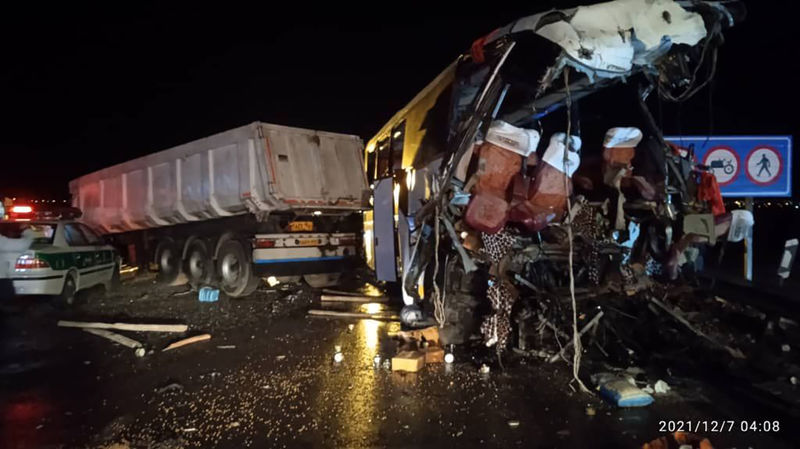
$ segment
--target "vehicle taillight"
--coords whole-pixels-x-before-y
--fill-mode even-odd
[[[27,255],[23,255],[18,258],[15,265],[15,269],[20,270],[29,269],[33,269],[50,268],[49,264],[45,260],[37,258],[34,256]]]
[[[31,213],[33,210],[31,206],[23,205],[15,205],[17,206],[12,206],[11,211],[13,213],[20,214],[24,214]]]
[[[255,240],[255,248],[271,248],[275,247],[276,243],[276,241],[277,240],[273,239],[260,238]]]

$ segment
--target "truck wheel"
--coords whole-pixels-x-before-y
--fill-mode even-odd
[[[58,297],[59,305],[61,306],[70,307],[74,305],[76,300],[77,294],[77,283],[75,279],[75,275],[72,273],[67,273],[63,284],[62,291]]]
[[[321,288],[328,287],[336,285],[339,281],[341,273],[324,273],[320,274],[307,274],[303,275],[304,280],[313,288]]]
[[[184,271],[187,275],[191,285],[197,287],[203,284],[209,284],[213,271],[213,262],[210,256],[207,248],[204,242],[196,239],[191,242],[187,251],[186,257],[184,261]]]
[[[230,297],[240,297],[245,296],[253,292],[258,286],[258,278],[254,275],[251,263],[245,252],[241,243],[235,240],[228,240],[222,244],[218,253],[218,273],[220,280],[221,289]]]
[[[180,253],[177,246],[173,240],[163,240],[159,245],[156,251],[156,262],[159,271],[158,280],[168,284],[173,284],[178,278],[181,273],[181,260]]]

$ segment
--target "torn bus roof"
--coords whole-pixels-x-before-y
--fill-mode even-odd
[[[553,10],[523,18],[491,33],[485,41],[489,43],[509,35],[531,31],[560,46],[568,57],[567,63],[579,70],[590,75],[594,74],[600,77],[615,77],[626,76],[637,66],[651,65],[657,57],[666,53],[673,44],[695,45],[708,34],[701,14],[685,10],[679,3],[672,0],[615,0],[609,2],[562,10]]]

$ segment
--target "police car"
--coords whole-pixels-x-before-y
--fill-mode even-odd
[[[100,285],[111,288],[119,281],[119,258],[113,247],[107,244],[98,233],[83,223],[69,219],[0,220],[0,280],[13,287],[13,295],[56,295],[64,305],[72,305],[78,292]]]

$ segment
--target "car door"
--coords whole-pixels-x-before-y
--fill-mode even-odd
[[[78,289],[84,289],[90,287],[96,283],[97,276],[91,271],[95,264],[93,247],[89,243],[77,223],[64,223],[64,238],[69,247],[68,259],[69,261],[68,268],[74,268],[79,272],[78,281]]]
[[[93,259],[93,264],[91,268],[87,270],[87,274],[89,275],[93,285],[106,282],[110,280],[114,266],[114,257],[113,250],[108,246],[100,235],[90,227],[82,223],[77,223],[78,226],[83,234],[88,245],[91,249],[91,256]]]

